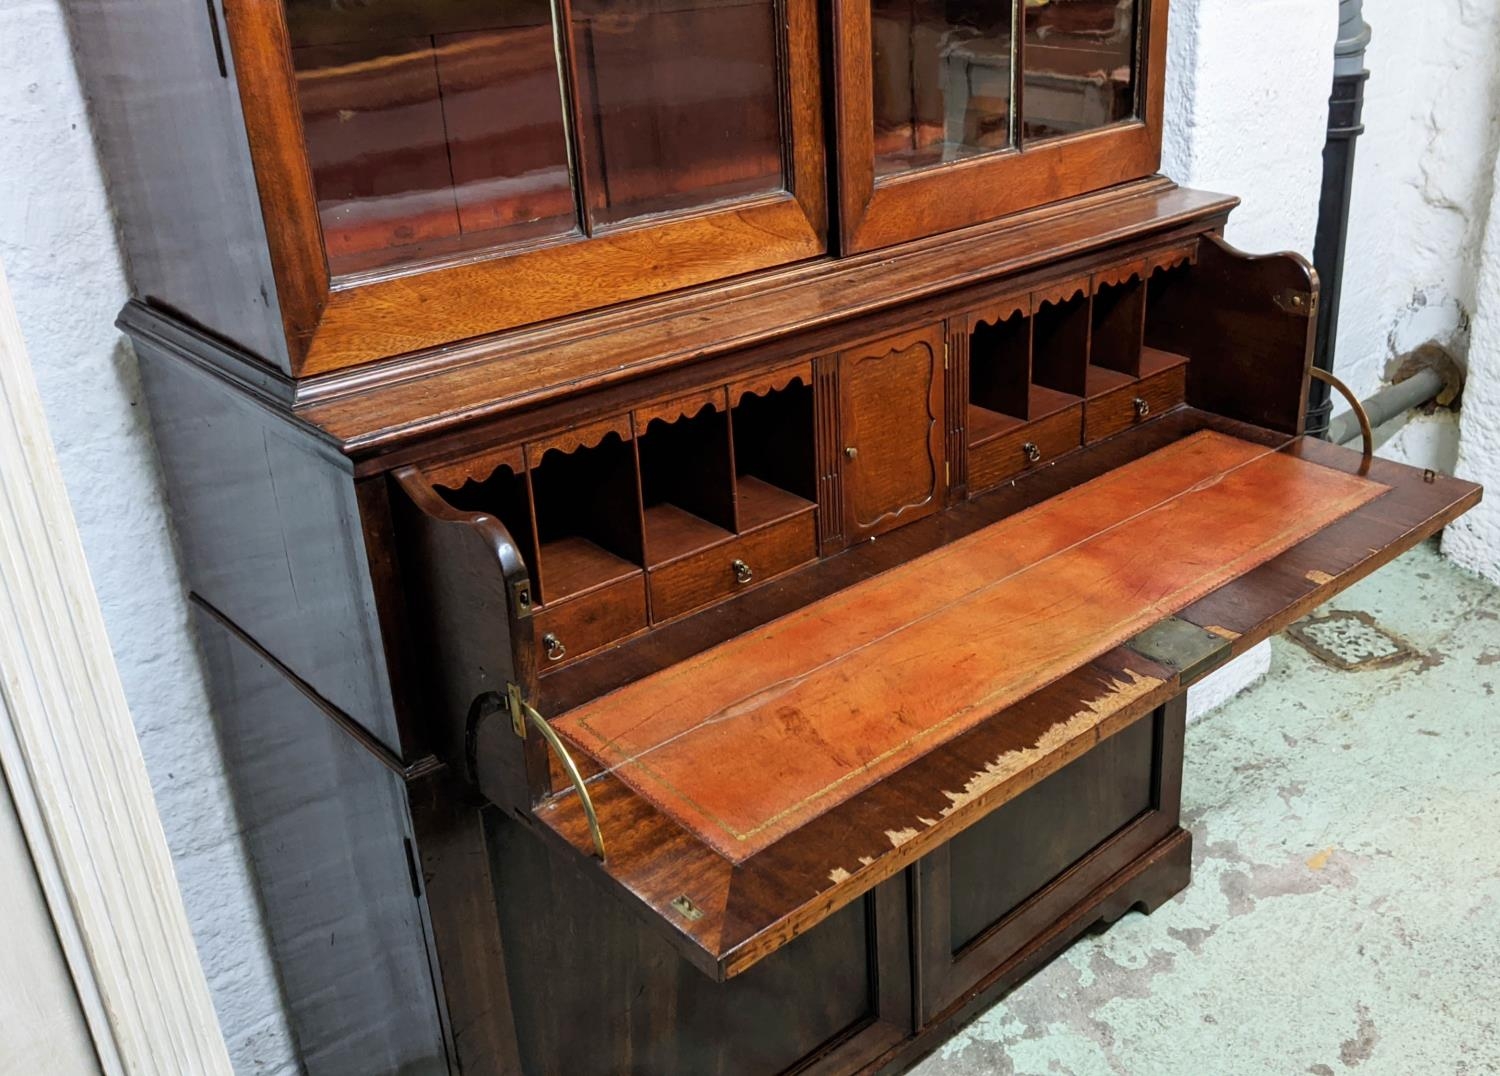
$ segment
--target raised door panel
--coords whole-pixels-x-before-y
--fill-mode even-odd
[[[944,333],[940,323],[921,330],[881,340],[841,353],[839,363],[840,404],[846,537],[852,542],[929,515],[940,506],[945,486],[942,442]]]
[[[931,854],[917,865],[922,914],[917,927],[921,957],[920,1019],[933,1021],[970,996],[1039,936],[1050,933],[1056,923],[1070,918],[1113,878],[1177,831],[1185,697],[1180,695],[1166,706],[1122,729]]]

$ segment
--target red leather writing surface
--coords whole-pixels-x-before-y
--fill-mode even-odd
[[[897,569],[852,587],[557,718],[556,727],[630,786],[731,860],[741,860],[922,754],[1285,550],[1387,490],[1385,486],[1206,430]]]

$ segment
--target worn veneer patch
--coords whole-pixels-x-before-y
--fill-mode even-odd
[[[889,572],[842,591],[556,718],[555,727],[631,788],[737,863],[939,745],[1273,557],[1383,493],[1386,486],[1211,431],[1203,431]]]

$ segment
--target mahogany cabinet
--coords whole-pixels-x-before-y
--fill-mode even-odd
[[[576,0],[498,5],[462,0],[149,0],[86,7],[74,23],[138,292],[120,316],[139,357],[235,797],[303,1067],[311,1074],[898,1072],[1089,929],[1161,902],[1189,882],[1190,840],[1179,819],[1185,693],[1189,685],[1437,530],[1479,500],[1478,487],[1305,439],[1303,421],[1318,284],[1301,257],[1243,255],[1221,238],[1234,201],[1157,177],[1167,0],[930,3],[926,0]]]

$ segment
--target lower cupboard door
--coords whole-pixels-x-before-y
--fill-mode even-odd
[[[778,1073],[845,1073],[859,1070],[913,1034],[907,880],[901,874],[841,909],[741,975],[718,983],[685,960],[657,929],[584,872],[587,868],[556,854],[524,826],[498,811],[487,811],[486,822],[516,1034],[525,1076],[617,1076],[766,1076]]]
[[[1112,736],[923,859],[917,864],[918,915],[921,979],[919,1002],[923,1024],[930,1022],[983,987],[1030,942],[1177,828],[1185,706],[1180,698]]]

